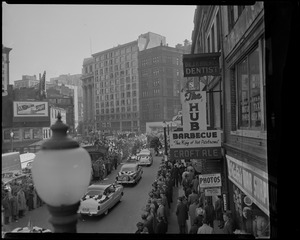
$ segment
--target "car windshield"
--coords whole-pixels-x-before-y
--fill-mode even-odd
[[[91,196],[99,195],[103,195],[104,190],[91,190],[89,191],[88,191],[86,195]]]
[[[135,171],[136,171],[135,167],[131,167],[127,166],[129,167],[122,167],[121,170],[122,172]]]

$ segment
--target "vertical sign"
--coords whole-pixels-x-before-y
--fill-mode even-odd
[[[186,91],[186,89],[183,93],[182,111],[183,123],[183,131],[186,132],[192,131],[207,130],[207,125],[206,120],[207,122],[206,111],[206,91]]]

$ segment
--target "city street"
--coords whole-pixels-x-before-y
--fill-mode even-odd
[[[95,218],[85,217],[84,221],[79,218],[77,226],[77,233],[133,233],[137,230],[136,223],[141,220],[141,215],[143,207],[146,205],[148,198],[148,192],[152,189],[151,185],[154,181],[161,161],[161,156],[159,157],[154,157],[153,165],[149,167],[143,167],[143,173],[141,181],[137,185],[124,187],[124,195],[121,200],[121,202],[114,206],[110,211],[107,216],[103,215]],[[26,216],[21,219],[17,222],[12,223],[7,226],[9,231],[14,229],[14,228],[27,226],[29,219],[31,219],[33,226],[36,226],[48,229],[53,230],[52,226],[48,221],[50,215],[47,209],[46,205],[41,207],[27,213]],[[122,165],[119,165],[118,169],[113,171],[104,182],[110,183],[114,182],[117,173]]]

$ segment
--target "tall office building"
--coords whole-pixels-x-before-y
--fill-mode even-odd
[[[186,39],[184,46],[177,44],[175,48],[162,45],[149,49],[143,51],[139,53],[139,66],[140,94],[139,98],[140,106],[140,116],[141,114],[140,123],[142,132],[146,132],[146,122],[154,122],[171,121],[174,116],[181,110],[180,93],[185,81],[183,77],[182,55],[190,52],[191,45]]]
[[[139,52],[158,46],[167,44],[165,37],[154,33],[149,32],[139,36],[137,40],[124,44],[118,46],[107,50],[92,54],[92,58],[84,59],[82,75],[83,87],[84,117],[84,130],[86,136],[92,131],[97,133],[105,131],[107,132],[124,131],[140,131],[139,96],[139,87],[138,60]]]

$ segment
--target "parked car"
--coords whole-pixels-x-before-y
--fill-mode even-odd
[[[109,209],[110,209],[116,204],[120,201],[124,193],[123,192],[123,187],[122,185],[113,183],[114,184],[94,184],[89,186],[87,192],[81,200],[80,206],[78,212],[82,215],[94,216],[98,216],[104,213],[106,216],[108,213]]]
[[[124,184],[134,184],[138,182],[142,177],[143,170],[142,169],[137,163],[125,163],[121,168],[116,178],[117,183]]]

